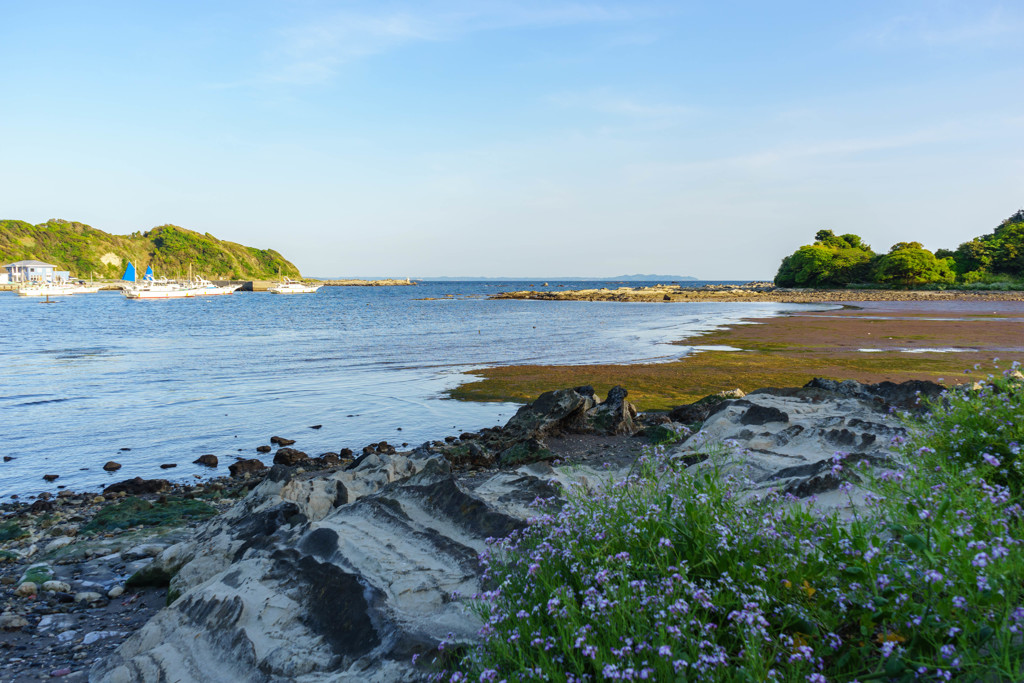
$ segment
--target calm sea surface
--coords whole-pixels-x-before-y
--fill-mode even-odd
[[[485,296],[500,291],[538,287],[538,283],[443,282],[409,287],[327,287],[312,295],[279,296],[267,293],[244,293],[208,299],[129,301],[116,291],[62,298],[50,305],[11,293],[0,293],[0,442],[11,461],[0,465],[0,498],[57,489],[89,490],[133,476],[187,479],[212,472],[191,462],[206,452],[219,456],[223,475],[234,456],[257,457],[254,448],[276,435],[298,440],[294,446],[312,455],[384,440],[398,446],[504,423],[518,407],[512,404],[476,404],[445,399],[444,392],[466,380],[466,370],[495,365],[657,362],[683,357],[693,349],[668,343],[746,317],[774,315],[798,305],[725,303],[652,304],[487,300]],[[114,474],[100,469],[110,459],[124,466]],[[618,284],[571,282],[573,288]],[[61,475],[53,485],[41,480],[48,473]],[[160,470],[160,463],[177,463],[174,470]]]

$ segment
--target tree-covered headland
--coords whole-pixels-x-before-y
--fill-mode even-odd
[[[803,246],[783,259],[775,279],[775,285],[786,287],[832,288],[854,286],[879,286],[901,288],[942,288],[951,287],[997,289],[1024,287],[1024,209],[1006,219],[991,233],[982,235],[960,245],[956,250],[940,249],[933,253],[918,242],[898,242],[886,253],[878,254],[856,234],[835,235],[832,230],[818,230],[813,244]]]
[[[129,235],[114,235],[78,222],[53,219],[37,225],[17,220],[0,220],[0,263],[34,259],[54,264],[78,277],[119,278],[130,261],[141,269],[151,265],[157,276],[176,277],[186,275],[190,269],[196,274],[215,279],[273,279],[279,276],[300,277],[298,268],[273,249],[260,249],[218,239],[209,233],[200,233],[172,225],[165,225]]]

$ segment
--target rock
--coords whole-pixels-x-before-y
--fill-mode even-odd
[[[925,406],[920,402],[918,398],[936,399],[945,387],[930,381],[911,380],[899,384],[887,381],[876,384],[862,384],[852,380],[840,381],[816,378],[804,385],[803,390],[816,390],[840,396],[855,398],[872,402],[884,408],[892,407],[903,410],[918,411],[924,410]]]
[[[9,612],[0,613],[0,629],[7,631],[19,630],[29,625],[29,623],[23,616]]]
[[[843,480],[832,471],[837,466],[857,483],[856,464],[862,462],[875,466],[898,467],[889,450],[892,438],[905,435],[904,426],[889,412],[890,401],[907,404],[909,396],[915,396],[921,385],[917,382],[888,386],[815,380],[799,389],[763,389],[752,392],[741,399],[721,399],[707,417],[700,431],[669,451],[669,455],[691,463],[705,459],[708,444],[732,443],[736,447],[718,464],[722,472],[740,471],[757,488],[777,488],[797,496],[832,495]],[[842,496],[834,495],[836,505],[849,503]]]
[[[353,457],[353,453],[352,449],[347,448],[343,448],[339,450],[339,457],[343,459],[350,459]]]
[[[587,411],[585,421],[587,431],[591,431],[613,435],[630,435],[639,430],[636,422],[637,412],[635,406],[625,400],[628,394],[627,390],[620,386],[614,386],[609,392],[605,401]]]
[[[9,462],[15,459],[13,456],[5,456],[7,455],[3,456],[3,462]]]
[[[47,544],[44,548],[44,553],[49,553],[66,546],[75,542],[75,537],[65,536],[56,539]]]
[[[176,468],[178,464],[170,463],[160,464],[160,469],[167,469]]]
[[[318,425],[314,425],[310,426],[310,429],[318,430],[322,428],[322,425],[320,424],[316,424]]]
[[[275,444],[279,446],[290,446],[294,444],[295,440],[288,439],[276,436],[272,436],[270,439],[271,444]]]
[[[121,469],[122,465],[114,461],[109,461],[102,466],[105,471],[116,471]]]
[[[43,583],[41,587],[40,587],[43,592],[59,592],[66,593],[71,591],[71,587],[69,583],[54,580],[50,580]]]
[[[108,598],[114,599],[123,595],[125,591],[124,587],[120,586],[115,586],[108,591]]]
[[[505,438],[514,441],[519,441],[531,438],[542,438],[546,435],[585,429],[585,414],[596,405],[593,387],[578,387],[573,389],[565,389],[545,392],[532,403],[521,407],[505,426],[503,430]]]
[[[229,468],[230,476],[237,478],[259,473],[268,469],[267,466],[257,459],[242,459],[230,465]]]
[[[19,597],[28,597],[36,595],[38,592],[38,586],[33,582],[27,581],[22,583],[15,589],[14,594]]]
[[[161,479],[144,479],[140,477],[115,483],[103,489],[103,494],[118,494],[123,493],[127,495],[137,495],[157,493],[170,489],[171,485],[169,481]]]
[[[93,504],[99,504],[104,503],[106,499],[102,496],[97,496],[93,497],[90,502]]]
[[[104,598],[100,593],[89,591],[85,591],[74,594],[74,601],[77,603],[93,603],[98,602]]]
[[[100,640],[115,637],[120,637],[126,634],[122,632],[116,631],[92,631],[85,635],[82,642],[83,645],[90,645]]]
[[[46,481],[50,482],[54,481],[59,478],[60,475],[54,474],[44,474],[42,478]]]
[[[30,565],[23,573],[18,582],[20,584],[27,583],[31,583],[37,586],[42,584],[54,578],[54,571],[52,567],[45,562],[41,562]]]
[[[268,453],[272,450],[271,446],[265,445],[261,445],[256,448],[256,451],[260,453]]]
[[[717,394],[707,396],[693,403],[674,408],[669,414],[670,419],[675,422],[686,425],[695,425],[693,424],[704,422],[728,397]]]
[[[309,458],[307,454],[292,448],[281,448],[275,453],[273,463],[288,466],[294,466],[300,462]]]
[[[198,464],[203,465],[209,467],[218,467],[218,459],[216,455],[210,454],[204,454],[194,461],[194,464]]]
[[[55,507],[53,503],[46,498],[42,498],[35,501],[29,506],[29,512],[33,514],[37,514],[45,512],[52,512]]]

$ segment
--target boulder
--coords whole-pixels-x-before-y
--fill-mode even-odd
[[[310,457],[307,454],[292,448],[285,447],[278,450],[274,456],[273,463],[277,465],[294,466]]]
[[[272,447],[267,445],[261,445],[256,448],[256,451],[260,453],[269,453],[272,449]]]
[[[635,406],[625,400],[628,394],[627,390],[618,385],[610,389],[606,399],[586,412],[583,430],[612,435],[630,435],[638,431],[639,427],[636,421],[637,413]]]
[[[268,469],[266,465],[257,459],[242,459],[230,465],[229,470],[230,476],[238,478],[243,477],[262,472]]]
[[[593,387],[586,386],[545,392],[532,403],[521,407],[503,428],[503,437],[510,441],[519,441],[567,432],[586,430],[586,413],[596,405]]]
[[[105,471],[112,472],[121,469],[122,465],[114,461],[109,461],[102,466]]]
[[[210,454],[202,455],[194,461],[194,464],[198,464],[203,465],[209,467],[218,467],[218,460],[217,456]]]
[[[103,489],[102,494],[111,494],[124,493],[127,495],[139,495],[157,493],[163,492],[171,487],[170,481],[160,479],[144,479],[140,477],[115,483]]]
[[[271,444],[275,444],[282,447],[286,446],[290,446],[294,444],[295,440],[285,438],[277,436],[272,436],[270,439]]]

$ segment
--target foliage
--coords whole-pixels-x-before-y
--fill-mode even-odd
[[[952,268],[952,260],[938,260],[933,253],[927,250],[918,242],[901,242],[893,246],[889,253],[879,258],[875,272],[875,279],[883,284],[907,287],[915,287],[935,283],[943,283],[952,284],[956,278]]]
[[[846,285],[853,282],[859,282],[867,277],[874,254],[869,246],[863,243],[859,236],[851,234],[835,236],[831,230],[821,230],[816,233],[814,244],[801,247],[793,254],[784,259],[775,278],[775,283],[780,286],[830,287]]]
[[[980,236],[959,245],[956,250],[940,249],[932,254],[917,242],[898,242],[887,255],[876,256],[859,236],[851,234],[837,236],[830,230],[817,231],[813,245],[805,245],[783,259],[775,279],[775,285],[787,287],[862,287],[866,285],[943,288],[955,285],[970,289],[1015,289],[1024,287],[1024,210],[1020,210],[1003,221],[992,233]]]
[[[281,276],[300,277],[298,269],[274,250],[262,250],[233,243],[171,225],[160,226],[146,233],[134,233],[129,236],[112,235],[77,222],[54,219],[42,224],[32,225],[23,221],[0,220],[0,258],[5,263],[27,259],[35,259],[54,264],[78,277],[87,278],[120,278],[128,262],[133,262],[141,271],[149,264],[159,276],[185,275],[191,266],[194,273],[216,279],[272,279]]]
[[[1017,494],[1000,483],[1011,464],[961,449],[961,458],[948,458],[938,446],[967,414],[948,394],[931,419],[911,423],[911,438],[900,447],[905,466],[873,478],[867,465],[837,452],[831,473],[866,481],[866,505],[848,521],[774,492],[759,497],[743,494],[740,482],[721,476],[714,453],[709,466],[688,473],[654,448],[629,480],[595,490],[570,490],[565,507],[537,517],[526,530],[498,543],[481,558],[493,587],[475,603],[484,623],[481,642],[439,679],[589,681],[642,679],[672,681],[1024,680],[1024,564],[1022,511]],[[998,391],[964,394],[976,410],[992,417],[988,453],[1005,437],[1005,395],[1023,391],[1020,380],[1006,377]]]

